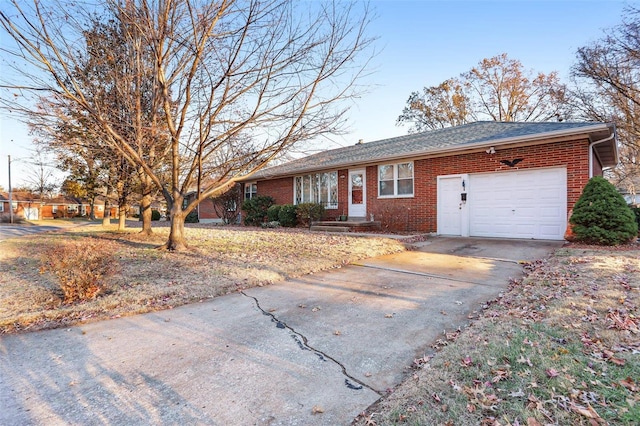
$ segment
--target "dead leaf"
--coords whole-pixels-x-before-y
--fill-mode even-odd
[[[635,384],[632,378],[628,377],[625,379],[620,381],[619,384],[621,385],[632,392],[637,392],[638,388]]]
[[[607,424],[605,420],[601,418],[597,412],[589,405],[588,403],[586,407],[578,405],[572,402],[570,406],[571,410],[589,419],[596,420],[596,425],[601,424]]]
[[[461,360],[461,365],[464,367],[468,367],[472,365],[473,363],[472,359],[469,357],[465,357],[465,358]]]
[[[527,420],[527,426],[542,426],[535,418],[531,417],[530,416]]]
[[[552,368],[545,370],[546,373],[549,378],[554,378],[558,376],[559,374],[559,373],[556,369]]]
[[[385,316],[383,317],[388,318],[393,318],[394,314],[385,314]]]
[[[313,415],[318,414],[324,413],[324,409],[321,406],[315,405],[312,408],[312,413]]]
[[[335,330],[334,333],[334,335],[339,336],[342,334],[340,330]]]

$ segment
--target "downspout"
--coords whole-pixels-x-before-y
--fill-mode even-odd
[[[589,178],[593,178],[593,160],[594,152],[593,147],[601,143],[607,142],[614,138],[615,136],[615,130],[614,130],[611,135],[603,139],[596,141],[593,142],[589,144]]]

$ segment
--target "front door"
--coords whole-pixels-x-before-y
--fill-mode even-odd
[[[348,216],[351,217],[355,217],[366,218],[366,177],[365,170],[349,170],[349,185],[348,189],[349,193]]]
[[[464,206],[461,198],[461,194],[464,189],[462,185],[463,177],[459,175],[454,176],[445,176],[437,178],[437,226],[438,234],[443,235],[463,235],[462,228],[462,210]]]

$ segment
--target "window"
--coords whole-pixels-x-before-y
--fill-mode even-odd
[[[52,208],[52,213],[55,214],[56,214],[58,210],[58,206],[57,205],[53,205]]]
[[[321,173],[294,177],[294,184],[295,204],[307,203],[310,202],[323,204],[325,208],[334,209],[338,208],[338,190],[337,186],[338,179],[337,172],[330,172],[326,173]]]
[[[68,205],[67,208],[67,212],[77,212],[77,206],[75,205]]]
[[[380,165],[378,168],[378,193],[379,197],[402,197],[413,196],[414,192],[414,174],[412,161],[405,163]]]
[[[249,200],[257,196],[257,184],[256,182],[252,182],[250,183],[246,183],[245,186],[244,198],[245,200]]]
[[[0,212],[4,212],[4,202],[2,201],[0,201]]]

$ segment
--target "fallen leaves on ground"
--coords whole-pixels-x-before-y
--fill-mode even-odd
[[[414,359],[415,374],[373,407],[378,425],[396,424],[400,413],[407,424],[504,425],[522,425],[537,426],[549,424],[603,425],[608,424],[635,425],[640,415],[640,387],[637,381],[640,373],[640,246],[608,248],[568,245],[549,258],[523,264],[525,278],[510,281],[508,291],[482,304],[478,312],[468,317],[474,320],[455,331],[444,331],[442,337],[430,344],[437,352],[427,359]],[[444,412],[439,408],[444,405],[449,408]],[[416,405],[416,401],[424,401],[424,405]]]
[[[222,295],[237,292],[250,287],[267,285],[294,277],[343,266],[353,261],[405,250],[403,242],[382,236],[370,237],[316,233],[298,229],[261,229],[245,227],[229,227],[195,224],[185,224],[185,233],[191,250],[180,252],[169,252],[156,249],[168,238],[168,227],[156,227],[152,236],[143,235],[133,228],[123,232],[93,226],[67,229],[63,232],[27,236],[2,242],[0,253],[0,334],[59,327],[85,321],[105,319],[170,308],[188,303],[200,302]],[[62,293],[50,275],[37,273],[40,269],[39,258],[65,241],[81,239],[91,237],[113,248],[120,272],[110,277],[105,294],[84,303],[65,304]],[[318,305],[310,310],[315,313],[321,309]]]

